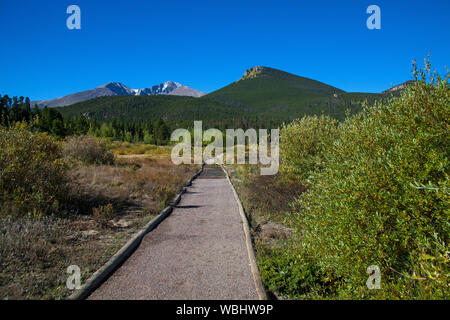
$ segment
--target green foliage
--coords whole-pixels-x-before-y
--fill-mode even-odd
[[[291,247],[291,244],[287,244],[288,248],[285,247],[284,250],[272,250],[265,248],[259,248],[258,257],[258,264],[262,280],[272,292],[277,292],[290,299],[302,299],[306,298],[313,299],[321,298],[325,295],[335,294],[329,290],[337,280],[327,276],[323,270],[313,260],[300,255],[295,247]]]
[[[27,122],[31,119],[33,115],[31,111],[30,102],[30,98],[19,97],[13,96],[15,97],[11,98],[7,95],[0,95],[0,125],[8,126],[10,124],[23,121]]]
[[[124,141],[129,142],[131,143],[133,140],[133,136],[131,132],[127,131],[125,132]]]
[[[151,134],[147,132],[144,135],[144,143],[149,144],[154,144],[155,142],[155,140],[154,135]]]
[[[41,132],[48,132],[58,137],[62,137],[65,135],[64,124],[62,116],[57,110],[53,108],[49,108],[45,107],[36,118],[34,122],[34,126]]]
[[[72,119],[65,119],[64,124],[66,129],[66,133],[68,133],[72,135],[80,135],[87,134],[89,131],[90,127],[90,123],[87,118],[83,116],[79,116]]]
[[[379,103],[348,119],[339,126],[339,134],[334,143],[328,143],[326,167],[322,170],[314,172],[309,178],[312,187],[299,198],[298,226],[302,235],[302,254],[314,256],[320,268],[333,275],[342,279],[339,289],[339,296],[347,298],[365,298],[369,297],[388,298],[449,298],[448,263],[450,226],[449,219],[449,179],[448,164],[450,147],[448,138],[450,114],[450,93],[447,80],[430,74],[431,82],[418,81],[403,92],[400,97],[393,98],[387,103]],[[371,265],[379,265],[382,277],[381,290],[368,290],[365,285],[368,275],[365,269]]]
[[[31,112],[30,98],[18,97],[9,98],[7,94],[2,97],[0,94],[0,124],[7,127],[16,123],[25,122],[29,124],[33,131],[47,132],[57,137],[63,137],[66,133],[66,129],[64,126],[64,121],[61,114],[55,109],[50,109],[46,107],[41,111],[36,104]]]
[[[36,215],[51,213],[57,213],[66,193],[66,167],[62,158],[59,145],[48,135],[40,133],[33,133],[27,129],[25,125],[17,125],[8,129],[0,126],[0,210],[1,214]]]
[[[81,135],[87,135],[103,138],[108,138],[111,140],[115,140],[124,141],[132,143],[144,142],[150,144],[164,145],[169,143],[170,137],[170,129],[167,123],[161,119],[153,121],[143,121],[121,120],[113,119],[110,121],[91,119],[84,116],[77,117],[64,119],[66,134]]]
[[[326,164],[327,150],[337,137],[338,133],[337,125],[337,121],[327,116],[314,116],[302,118],[282,127],[280,148],[281,164],[280,170],[284,176],[295,178],[303,182],[305,182],[311,173],[324,168]]]
[[[98,139],[94,137],[86,136],[83,135],[81,136],[70,137],[64,141],[62,151],[64,157],[68,159],[80,161],[86,164],[112,164],[114,161],[114,157],[112,153],[107,150],[105,143]]]
[[[154,131],[154,135],[155,141],[157,145],[162,145],[167,144],[170,137],[169,129],[165,122],[161,119],[159,119],[155,124]]]

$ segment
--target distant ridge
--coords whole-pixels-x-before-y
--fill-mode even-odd
[[[257,113],[262,112],[266,114],[276,112],[294,115],[299,113],[304,114],[316,113],[321,109],[329,109],[333,106],[344,106],[352,108],[351,104],[357,100],[372,100],[378,98],[382,95],[397,94],[415,81],[410,80],[379,93],[348,93],[343,90],[316,80],[310,79],[272,68],[263,66],[255,66],[246,70],[240,79],[220,89],[208,94],[172,81],[168,81],[148,88],[134,89],[118,82],[110,82],[90,90],[75,93],[59,98],[48,100],[32,101],[32,107],[36,104],[41,108],[45,106],[52,107],[69,106],[73,104],[100,97],[129,95],[136,96],[170,95],[192,97],[198,98],[202,97],[235,107],[240,107]],[[331,108],[335,110],[321,110],[327,113],[342,113],[336,108]]]
[[[174,95],[179,96],[200,97],[207,94],[205,92],[199,91],[172,81],[168,81],[148,88],[138,89],[133,89],[121,83],[115,82],[110,82],[93,89],[67,95],[63,97],[49,100],[33,101],[32,103],[33,107],[36,103],[41,108],[45,106],[52,107],[68,106],[80,102],[104,96],[139,95]]]

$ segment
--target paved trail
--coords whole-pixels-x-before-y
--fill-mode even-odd
[[[195,180],[171,215],[155,229],[145,236],[139,247],[125,263],[101,286],[93,292],[89,299],[258,299],[257,293],[251,272],[243,228],[237,205],[231,187],[220,170],[206,167],[201,176]]]

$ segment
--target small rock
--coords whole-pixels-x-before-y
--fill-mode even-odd
[[[132,225],[133,221],[129,221],[124,219],[120,219],[119,221],[115,222],[113,222],[113,226],[115,227],[126,228],[130,227]]]
[[[86,231],[82,231],[82,235],[85,237],[94,236],[98,234],[99,232],[95,230],[88,230]]]

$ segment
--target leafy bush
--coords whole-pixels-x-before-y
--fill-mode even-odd
[[[277,249],[259,248],[258,257],[258,264],[260,271],[262,280],[269,289],[273,292],[277,292],[288,298],[311,298],[315,299],[323,297],[326,294],[331,294],[329,290],[337,280],[327,276],[321,268],[311,259],[301,255],[292,244],[288,244],[283,250]]]
[[[0,126],[0,196],[1,214],[16,214],[20,215],[29,214],[38,215],[57,212],[66,193],[66,167],[62,158],[59,145],[48,134],[30,132],[25,126],[18,125],[9,129]]]
[[[449,175],[448,166],[450,145],[448,137],[450,116],[450,92],[447,80],[431,74],[427,68],[431,81],[420,80],[403,92],[400,97],[391,99],[388,103],[379,103],[339,125],[339,136],[334,143],[328,144],[326,168],[310,176],[311,187],[296,203],[302,208],[298,213],[298,225],[302,233],[302,252],[317,259],[319,266],[328,273],[343,279],[339,289],[340,296],[354,298],[370,297],[409,298],[449,298],[448,267],[450,226],[449,219]],[[382,277],[381,290],[367,290],[366,285],[367,275],[366,268],[371,265],[379,265]],[[310,168],[299,162],[299,170]]]
[[[113,154],[106,150],[106,145],[102,141],[96,138],[82,135],[68,138],[63,144],[63,153],[64,157],[69,159],[76,160],[80,161],[87,164],[111,164],[114,162],[114,158]]]
[[[337,120],[331,118],[327,116],[309,116],[296,120],[289,124],[284,126],[281,131],[281,138],[280,149],[281,163],[280,170],[285,177],[297,178],[304,182],[309,176],[313,172],[321,169],[325,166],[328,146],[333,143],[337,136]]]

